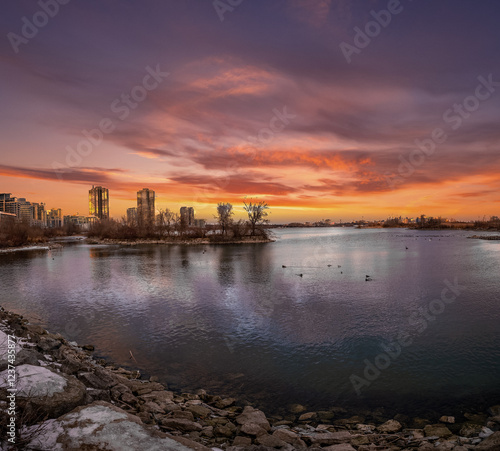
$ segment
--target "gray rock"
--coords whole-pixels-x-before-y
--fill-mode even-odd
[[[166,449],[174,451],[207,450],[207,448],[184,439],[170,437],[158,431],[147,429],[138,417],[129,414],[111,404],[99,401],[87,406],[82,406],[63,416],[46,424],[31,441],[28,446],[35,449],[46,451],[69,449],[80,450],[99,450],[120,451],[128,449],[137,449],[160,450]]]
[[[20,405],[40,411],[48,415],[49,418],[54,418],[70,411],[84,402],[86,397],[86,390],[84,385],[75,378],[60,374],[54,372],[45,367],[29,365],[21,365],[16,367],[17,381],[17,396]],[[7,386],[7,370],[0,374],[0,387]]]
[[[493,431],[490,429],[486,427],[483,427],[480,433],[479,432],[479,437],[483,439],[487,438],[488,437],[493,434]]]

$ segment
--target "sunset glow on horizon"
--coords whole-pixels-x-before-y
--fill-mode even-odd
[[[232,202],[240,219],[244,197],[265,200],[271,207],[270,222],[370,219],[381,219],[391,216],[441,216],[466,221],[500,214],[500,124],[499,4],[489,0],[476,4],[466,0],[444,2],[312,0],[243,1],[225,11],[218,11],[210,1],[188,0],[183,2],[75,1],[59,6],[58,12],[30,38],[23,37],[23,16],[32,21],[40,6],[36,3],[23,0],[8,4],[0,21],[4,37],[1,50],[2,82],[0,190],[72,214],[88,214],[88,191],[94,184],[109,188],[111,217],[119,218],[136,203],[136,192],[145,187],[156,191],[156,207],[177,210],[184,205],[194,206],[197,216],[212,222],[217,202]],[[395,9],[375,31],[376,14],[391,7]],[[25,41],[13,41],[15,33]],[[346,48],[357,49],[346,56]]]

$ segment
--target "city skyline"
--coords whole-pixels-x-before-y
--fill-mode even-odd
[[[83,5],[72,2],[59,5],[58,12],[30,38],[24,37],[23,24],[31,22],[40,9],[39,3],[16,2],[7,4],[0,25],[6,37],[1,51],[2,85],[10,87],[4,93],[0,125],[3,140],[0,167],[0,192],[15,192],[32,199],[46,199],[70,214],[89,210],[80,194],[88,185],[105,186],[114,194],[110,217],[121,218],[135,202],[137,191],[144,185],[156,192],[155,205],[178,211],[183,205],[193,206],[201,217],[210,218],[214,205],[223,200],[238,206],[245,196],[264,200],[272,206],[271,222],[357,218],[375,219],[391,216],[443,215],[463,220],[498,215],[500,208],[500,165],[498,120],[500,69],[496,56],[500,31],[497,25],[500,5],[492,1],[481,2],[481,6],[464,1],[422,2],[377,0],[369,3],[321,0],[255,1],[217,10],[212,2],[189,0],[185,2],[149,2],[118,7],[93,2]],[[138,26],[138,34],[129,35],[130,23]],[[94,23],[91,35],[83,24]]]
[[[182,206],[177,210],[166,203],[155,208],[156,193],[148,188],[143,188],[136,193],[136,205],[127,207],[125,215],[114,216],[109,213],[112,200],[107,187],[93,185],[88,191],[89,203],[89,210],[88,215],[78,212],[63,212],[61,208],[47,208],[47,202],[35,202],[7,193],[0,193],[0,213],[14,214],[19,221],[26,220],[33,225],[48,225],[52,227],[62,226],[67,217],[72,222],[84,224],[93,222],[92,218],[99,219],[125,220],[130,223],[137,223],[141,226],[153,223],[161,210],[169,210],[174,213],[178,212],[179,221],[187,227],[202,227],[208,223],[216,223],[216,204],[211,206],[212,210],[204,210],[210,219],[195,217],[199,216],[193,206]],[[413,216],[406,216],[397,213],[384,217],[369,219],[364,216],[329,219],[319,218],[308,220],[301,218],[291,221],[277,221],[269,220],[269,224],[290,224],[301,223],[305,225],[318,224],[360,223],[367,222],[374,223],[399,219],[402,224],[409,224],[424,221],[427,216],[422,212]],[[498,215],[484,215],[474,218],[470,217],[465,219],[449,218],[437,213],[437,215],[428,215],[429,219],[436,219],[453,222],[498,221]],[[232,205],[235,212],[234,220],[247,219],[247,215],[242,205]]]

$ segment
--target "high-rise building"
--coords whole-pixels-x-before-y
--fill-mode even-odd
[[[132,207],[127,209],[127,223],[130,225],[136,224],[137,222],[137,209],[136,207]]]
[[[180,214],[181,224],[184,226],[190,227],[194,225],[194,208],[192,207],[188,207],[184,206],[180,208]]]
[[[89,215],[93,215],[102,220],[105,219],[109,219],[109,193],[108,189],[101,186],[92,187],[89,191]]]
[[[137,192],[137,219],[139,226],[149,225],[153,225],[155,220],[155,192],[147,188],[143,188],[143,189]]]

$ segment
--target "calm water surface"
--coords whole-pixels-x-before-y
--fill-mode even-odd
[[[134,247],[74,245],[55,251],[31,251],[0,255],[1,304],[6,308],[26,315],[36,322],[77,342],[95,344],[97,354],[127,367],[139,367],[144,374],[156,374],[173,389],[190,390],[202,389],[254,401],[266,409],[278,411],[280,405],[297,401],[317,409],[334,405],[385,406],[404,412],[431,409],[448,411],[461,405],[495,404],[500,400],[500,276],[500,242],[465,239],[469,232],[428,232],[393,229],[360,230],[331,228],[327,229],[286,229],[276,231],[277,242],[264,244],[192,246],[140,246]],[[357,395],[351,380],[353,375],[363,378],[367,362],[372,362],[389,347],[394,357],[378,357],[379,366],[388,366]],[[448,284],[459,283],[459,295],[449,304],[435,302]],[[391,344],[402,334],[409,333],[413,343],[399,351]],[[137,365],[128,358],[133,352]]]

